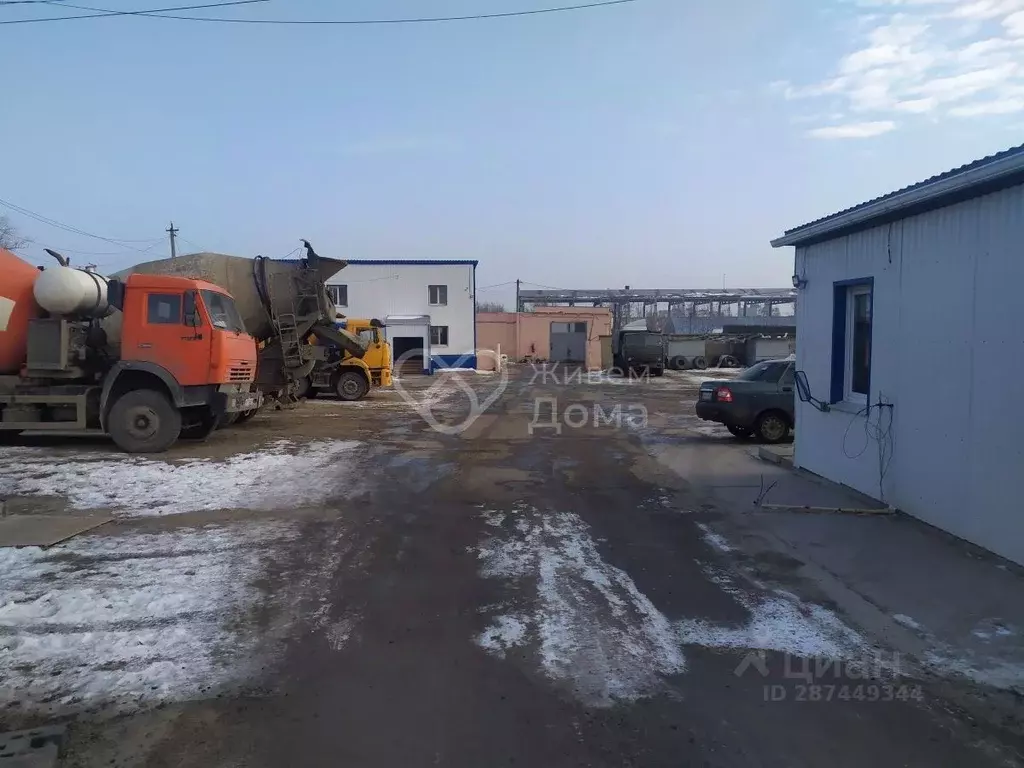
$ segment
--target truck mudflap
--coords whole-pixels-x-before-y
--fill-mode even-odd
[[[239,413],[256,410],[263,405],[263,396],[261,391],[242,390],[238,385],[225,385],[219,388],[215,410],[221,413]]]

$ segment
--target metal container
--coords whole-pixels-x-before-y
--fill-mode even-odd
[[[106,316],[111,310],[107,296],[107,279],[96,273],[67,266],[56,266],[47,268],[38,275],[33,288],[33,293],[38,305],[51,314],[68,316],[97,318]]]
[[[138,264],[114,276],[124,278],[133,273],[172,275],[202,279],[219,286],[233,296],[247,331],[259,341],[267,341],[275,337],[275,329],[267,306],[272,301],[277,310],[296,302],[294,274],[305,268],[305,262],[301,260],[254,259],[215,253],[204,252]],[[344,261],[319,257],[315,266],[321,285],[347,265]],[[322,289],[318,298],[322,317],[333,324],[337,308]]]
[[[43,316],[43,312],[35,300],[33,288],[40,273],[38,269],[8,250],[0,249],[0,344],[0,375],[18,373],[26,358],[29,320]]]

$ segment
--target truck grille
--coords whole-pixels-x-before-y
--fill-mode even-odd
[[[247,382],[254,379],[254,367],[250,365],[243,365],[241,366],[231,366],[228,370],[228,382]]]

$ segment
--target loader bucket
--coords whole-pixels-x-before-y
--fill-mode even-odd
[[[320,338],[335,344],[357,358],[362,358],[368,349],[368,342],[344,329],[339,328],[334,325],[318,324],[313,327],[312,332]]]

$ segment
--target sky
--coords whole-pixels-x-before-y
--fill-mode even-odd
[[[1024,0],[637,0],[614,6],[515,18],[428,24],[361,26],[234,25],[142,17],[121,17],[0,26],[0,66],[6,110],[0,125],[0,199],[116,243],[67,232],[0,207],[34,243],[21,253],[44,264],[43,245],[108,271],[169,254],[165,231],[171,219],[180,230],[179,249],[284,257],[307,237],[321,254],[341,258],[478,259],[479,300],[512,301],[511,281],[561,288],[649,287],[659,288],[784,287],[791,281],[792,251],[768,246],[781,231],[1024,141]],[[573,4],[573,0],[272,0],[192,14],[271,19],[360,19],[504,12]],[[73,0],[77,4],[117,11],[193,4],[187,0]],[[6,5],[0,0],[0,21],[77,13],[47,4]]]

